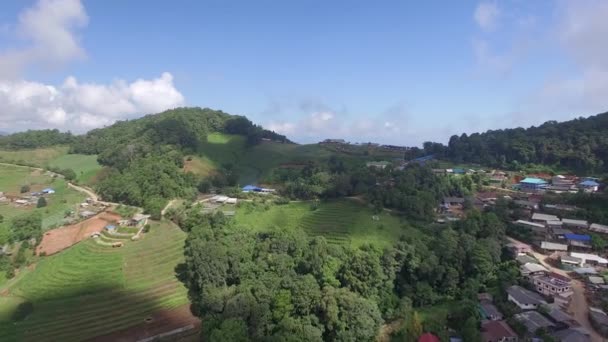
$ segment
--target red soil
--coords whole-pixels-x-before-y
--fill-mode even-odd
[[[89,238],[94,232],[101,232],[104,227],[121,219],[121,216],[111,213],[103,212],[86,220],[73,225],[63,227],[47,231],[44,235],[42,240],[36,251],[37,255],[39,255],[44,252],[47,256],[63,250],[83,240]]]

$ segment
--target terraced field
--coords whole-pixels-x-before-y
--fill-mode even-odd
[[[235,218],[236,225],[257,231],[265,231],[279,229],[292,229],[303,230],[311,236],[324,236],[330,243],[339,244],[349,244],[358,246],[369,243],[382,247],[390,245],[402,235],[419,234],[418,230],[399,217],[385,212],[375,215],[369,207],[354,200],[345,199],[321,203],[316,210],[312,210],[310,202],[296,202],[285,205],[275,205],[255,207],[248,203],[243,203],[237,211]]]
[[[175,278],[175,266],[183,260],[183,246],[185,235],[180,229],[167,223],[154,225],[141,241],[127,241],[123,248],[112,248],[101,245],[92,240],[88,240],[56,255],[42,259],[35,268],[6,290],[0,300],[0,319],[0,341],[80,341],[141,324],[156,312],[180,307],[188,303],[186,288]],[[25,320],[14,323],[7,321],[9,312],[14,310],[21,301],[33,303],[34,310]]]

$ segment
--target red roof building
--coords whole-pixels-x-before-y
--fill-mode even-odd
[[[515,342],[518,340],[518,336],[505,321],[486,321],[482,326],[482,338],[484,342],[502,342],[504,341]]]
[[[440,342],[440,339],[436,336],[430,333],[425,333],[419,337],[418,342]]]

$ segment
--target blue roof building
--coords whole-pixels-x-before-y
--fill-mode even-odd
[[[564,234],[564,238],[568,240],[578,241],[589,242],[591,241],[591,236],[587,235],[580,234],[576,234],[572,233],[573,234]]]
[[[51,194],[55,193],[55,190],[51,188],[46,188],[42,190],[42,193],[47,194]]]
[[[548,186],[548,182],[542,179],[538,178],[526,178],[519,182],[519,184],[521,189],[524,190],[540,190],[544,189]]]
[[[591,180],[587,180],[580,183],[578,183],[582,186],[589,187],[595,187],[600,186],[598,185],[600,184],[595,181]]]
[[[262,190],[262,188],[252,185],[247,185],[242,188],[243,193],[244,192],[253,192],[251,191],[257,192],[261,192]]]

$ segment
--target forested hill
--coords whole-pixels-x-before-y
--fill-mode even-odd
[[[426,152],[438,152],[454,162],[467,162],[499,167],[519,168],[523,164],[541,164],[583,172],[605,172],[608,168],[608,112],[585,118],[581,118],[559,123],[555,121],[549,121],[537,127],[496,130],[491,130],[481,134],[477,133],[469,135],[451,136],[447,148],[438,148],[437,144],[425,143]]]

